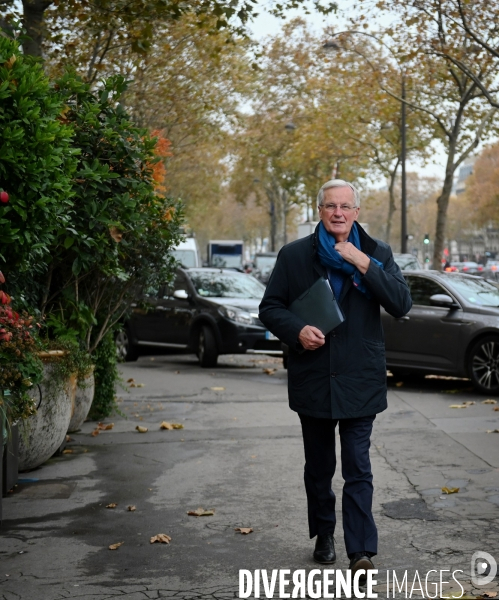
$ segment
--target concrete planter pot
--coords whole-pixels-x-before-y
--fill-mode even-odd
[[[58,450],[65,438],[74,408],[76,389],[76,375],[72,376],[63,382],[57,382],[51,376],[54,370],[54,363],[51,361],[44,364],[44,379],[39,388],[39,395],[36,414],[33,415],[19,423],[19,471],[24,471],[32,469],[44,463]]]
[[[82,381],[78,381],[76,391],[73,415],[72,415],[68,429],[68,433],[72,433],[79,430],[87,417],[90,410],[94,395],[95,389],[95,378],[94,377],[93,370],[88,373]]]

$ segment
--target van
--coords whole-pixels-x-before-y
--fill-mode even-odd
[[[195,238],[191,237],[192,238],[187,238],[174,249],[172,253],[175,258],[180,264],[182,266],[186,268],[196,268],[201,266],[200,264],[199,253],[197,243]]]

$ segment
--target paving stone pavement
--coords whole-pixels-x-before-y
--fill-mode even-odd
[[[239,570],[305,569],[307,573],[318,566],[311,561],[312,542],[308,539],[303,482],[303,450],[297,416],[286,407],[286,374],[276,359],[248,357],[221,357],[218,370],[201,370],[192,356],[173,356],[147,357],[122,366],[123,377],[145,385],[122,392],[119,415],[105,421],[114,423],[113,429],[91,437],[96,424],[88,421],[68,445],[73,452],[52,459],[38,470],[22,474],[20,484],[4,501],[0,553],[0,600],[108,599],[178,598],[184,600],[237,598]],[[497,578],[483,588],[471,584],[471,556],[480,549],[499,559],[499,435],[485,433],[499,427],[499,413],[470,390],[467,382],[456,380],[431,380],[399,386],[389,379],[389,409],[377,417],[372,442],[372,460],[375,479],[374,513],[380,536],[379,553],[376,558],[378,598],[407,598],[416,570],[422,580],[431,569],[453,571],[468,596],[476,597],[484,591],[499,592]],[[408,572],[409,591],[387,595],[387,572],[400,578]],[[336,538],[338,561],[334,567],[345,572],[348,565],[341,534],[341,500],[339,496],[339,520]],[[190,517],[186,511],[200,507],[216,509],[212,517]],[[172,536],[171,544],[150,544],[149,538],[161,532]],[[158,429],[162,420],[183,423],[183,430],[166,431]],[[461,594],[460,585],[443,584],[443,594]],[[476,403],[456,412],[448,406],[468,399]],[[434,597],[436,587],[429,586],[428,594],[414,591],[411,598]],[[242,536],[233,530],[237,527],[252,527],[253,533]],[[441,492],[443,487],[459,487],[459,493],[446,495]],[[148,433],[137,433],[136,425],[148,426]],[[123,545],[111,552],[108,545],[123,541]],[[341,484],[339,473],[332,482],[336,490]],[[269,376],[263,369],[277,369]],[[115,501],[116,509],[105,507]]]

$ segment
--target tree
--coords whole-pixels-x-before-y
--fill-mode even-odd
[[[22,13],[18,9],[15,0],[0,0],[0,8],[3,12],[3,21],[14,18],[22,19],[29,38],[24,44],[24,52],[39,56],[43,55],[44,40],[62,45],[68,44],[74,32],[82,27],[95,36],[89,64],[91,77],[96,66],[103,64],[110,49],[114,47],[128,47],[139,54],[146,52],[153,39],[154,23],[175,21],[186,15],[193,15],[199,27],[205,27],[211,32],[225,29],[238,35],[244,34],[246,23],[256,15],[254,0],[190,0],[186,2],[179,0],[63,0],[22,0]],[[300,6],[308,13],[305,0],[286,0],[282,2],[273,2],[269,7],[271,13],[283,18],[288,9]],[[313,5],[321,14],[329,14],[337,8],[334,2],[314,0]]]
[[[473,173],[466,181],[466,189],[463,195],[463,198],[468,207],[473,206],[474,208],[468,216],[468,224],[470,220],[477,225],[486,225],[491,221],[499,221],[499,143],[495,143],[484,150],[477,159],[473,167]]]
[[[358,44],[347,44],[346,39],[336,46],[336,52],[328,56],[323,53],[323,38],[310,33],[303,21],[297,19],[285,25],[282,32],[266,41],[262,52],[260,80],[255,86],[253,109],[255,114],[242,129],[240,159],[234,172],[233,182],[241,189],[237,195],[241,199],[250,189],[259,194],[265,190],[270,206],[278,206],[283,192],[296,203],[314,208],[317,189],[333,175],[356,181],[365,188],[369,178],[379,178],[380,174],[389,178],[390,200],[382,237],[390,237],[391,225],[395,208],[394,185],[400,152],[400,102],[379,87],[378,81],[381,77],[395,84],[400,80],[397,69],[375,47],[364,40]],[[410,131],[409,148],[420,156],[424,156],[428,145],[429,134],[422,117],[413,111],[409,116]]]
[[[499,38],[497,24],[499,17],[499,7],[496,3],[483,0],[472,2],[465,0],[451,0],[439,1],[437,11],[435,11],[435,2],[423,2],[419,0],[411,4],[415,15],[421,14],[435,33],[445,27],[449,40],[456,36],[467,41],[459,47],[452,44],[433,43],[429,36],[426,49],[427,53],[440,57],[459,70],[468,78],[476,84],[492,107],[499,108],[498,89],[497,82],[489,79],[487,70],[482,70],[485,57],[496,64],[496,69],[499,62]]]
[[[466,34],[454,27],[443,10],[445,3],[436,0],[428,3],[428,11],[420,12],[414,7],[412,0],[383,0],[377,4],[377,11],[387,12],[396,17],[391,26],[378,35],[390,47],[390,52],[403,66],[409,92],[406,100],[402,99],[398,90],[385,86],[385,90],[400,101],[405,101],[408,107],[423,112],[433,120],[433,136],[441,142],[447,153],[444,181],[437,202],[437,214],[434,241],[433,268],[440,269],[445,240],[447,214],[455,171],[465,159],[496,127],[494,108],[490,108],[484,94],[477,83],[444,58],[438,50],[447,48],[470,50],[470,39]],[[496,77],[493,61],[487,56],[479,56],[477,65],[487,86],[491,86]],[[367,8],[356,21],[367,21],[368,12]]]

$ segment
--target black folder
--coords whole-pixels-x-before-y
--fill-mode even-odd
[[[345,319],[342,311],[335,297],[332,289],[328,280],[321,277],[307,290],[290,305],[289,310],[294,314],[299,317],[309,325],[317,327],[325,335],[340,325]]]

